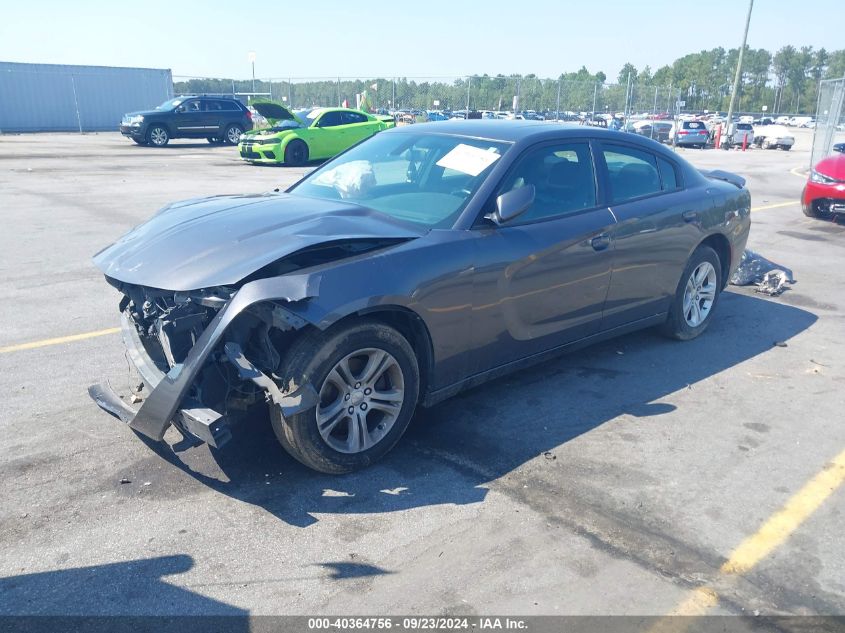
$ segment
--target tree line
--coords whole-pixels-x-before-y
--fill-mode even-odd
[[[728,106],[739,49],[716,48],[686,55],[654,71],[649,66],[639,69],[627,62],[612,83],[603,71],[592,73],[583,66],[577,71],[546,79],[533,75],[479,75],[449,78],[376,77],[353,79],[344,78],[248,80],[193,78],[174,82],[174,94],[243,94],[260,93],[296,108],[339,105],[345,101],[354,107],[356,95],[366,91],[375,107],[390,109],[466,109],[510,110],[516,101],[518,109],[611,112],[627,110],[633,112],[672,112],[679,101],[685,111],[725,111]],[[773,54],[766,50],[746,47],[736,109],[740,112],[771,113],[814,113],[820,79],[845,77],[845,50],[832,51],[786,45]]]

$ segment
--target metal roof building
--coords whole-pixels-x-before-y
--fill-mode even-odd
[[[0,132],[81,131],[116,130],[124,113],[153,107],[174,96],[170,69],[163,69],[0,62]]]

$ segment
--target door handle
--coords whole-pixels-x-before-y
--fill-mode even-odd
[[[608,234],[602,234],[595,237],[590,240],[590,244],[594,250],[599,251],[605,250],[610,244],[610,238]]]
[[[682,215],[683,220],[686,222],[692,222],[698,220],[698,212],[690,210],[691,211],[685,211]]]

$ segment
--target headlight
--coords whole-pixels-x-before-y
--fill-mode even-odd
[[[134,116],[128,117],[128,123],[131,125],[135,124],[139,124],[143,122],[144,118],[142,115],[136,115]]]
[[[836,179],[830,177],[820,173],[815,170],[811,170],[810,179],[811,182],[828,185],[836,183]]]

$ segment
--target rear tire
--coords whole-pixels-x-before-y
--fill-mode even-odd
[[[224,133],[223,142],[228,145],[237,145],[240,141],[240,139],[244,132],[243,127],[234,124],[227,127]]]
[[[285,149],[284,156],[284,163],[291,166],[302,166],[308,161],[309,155],[309,150],[307,144],[303,141],[299,139],[294,139],[288,143]]]
[[[365,321],[354,323],[324,332],[314,329],[304,334],[291,345],[280,366],[284,370],[283,391],[288,384],[302,385],[310,382],[319,395],[318,405],[299,413],[283,417],[277,406],[270,406],[272,428],[283,448],[301,463],[320,472],[332,474],[348,473],[368,466],[382,457],[393,447],[405,431],[415,410],[419,394],[419,368],[413,349],[405,338],[394,329],[381,323]]]
[[[708,327],[717,304],[723,285],[723,273],[718,255],[711,247],[701,245],[693,252],[681,277],[666,321],[660,330],[667,336],[680,340],[690,340],[702,334]]]

